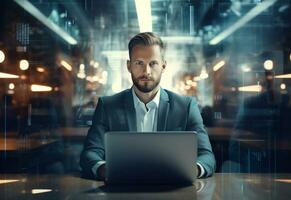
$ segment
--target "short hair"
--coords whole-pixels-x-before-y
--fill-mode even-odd
[[[164,60],[164,54],[165,48],[163,43],[160,37],[157,35],[151,32],[144,32],[136,35],[130,40],[128,46],[129,54],[129,58],[131,58],[131,55],[133,47],[139,45],[151,46],[152,45],[158,45],[160,48],[162,57]]]

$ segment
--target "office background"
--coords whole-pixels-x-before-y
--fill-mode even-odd
[[[183,95],[193,96],[197,98],[204,123],[207,129],[217,162],[216,173],[274,174],[291,173],[290,151],[291,125],[290,89],[291,85],[291,1],[285,0],[112,0],[3,0],[0,9],[0,174],[32,174],[30,175],[57,174],[66,175],[80,172],[79,157],[95,107],[100,96],[111,95],[130,87],[132,83],[126,67],[128,56],[127,44],[130,38],[139,32],[152,31],[161,36],[166,46],[166,58],[168,65],[161,82],[162,87]]]

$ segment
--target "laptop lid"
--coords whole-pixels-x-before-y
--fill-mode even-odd
[[[135,184],[192,184],[196,177],[197,140],[195,132],[190,132],[109,132],[105,134],[105,147],[106,169],[106,183],[117,184],[122,184],[126,183]]]

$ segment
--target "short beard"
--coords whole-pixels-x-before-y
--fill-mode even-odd
[[[153,81],[153,85],[149,85],[148,83],[145,83],[145,85],[141,85],[139,84],[139,80],[133,77],[132,76],[133,83],[138,90],[144,93],[148,93],[152,91],[159,85],[160,81],[161,78],[160,77],[157,81]]]

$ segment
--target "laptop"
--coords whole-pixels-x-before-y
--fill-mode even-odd
[[[172,132],[107,132],[105,135],[105,148],[106,170],[105,180],[106,184],[172,184],[191,184],[195,181],[196,175],[197,140],[195,131],[188,132],[182,131],[174,131]]]

